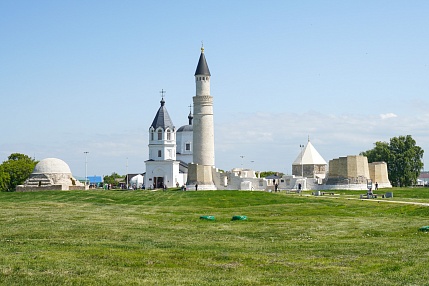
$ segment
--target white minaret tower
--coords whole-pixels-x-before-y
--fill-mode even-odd
[[[204,54],[204,48],[201,48],[201,53],[195,74],[196,94],[193,98],[194,112],[193,130],[194,134],[193,139],[194,150],[193,155],[193,163],[201,165],[211,166],[215,166],[214,147],[214,136],[213,113],[213,98],[210,94],[210,72]]]
[[[210,76],[211,76],[204,53],[204,49],[202,46],[199,60],[195,74],[196,94],[193,98],[194,111],[193,130],[193,163],[188,165],[188,188],[192,189],[192,186],[198,185],[198,189],[212,190],[217,188],[213,182],[213,172],[215,163],[214,148],[214,135],[213,112],[213,98],[210,94]]]

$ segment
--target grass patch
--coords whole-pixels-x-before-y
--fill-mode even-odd
[[[429,258],[429,233],[417,231],[422,225],[429,225],[429,208],[425,206],[378,203],[347,199],[352,193],[342,194],[338,199],[289,195],[278,193],[228,191],[179,192],[175,191],[159,192],[137,191],[124,192],[112,191],[51,191],[28,193],[0,193],[1,208],[0,213],[0,285],[246,285],[425,285],[429,277],[426,270]],[[410,193],[418,200],[429,202],[426,189],[394,189],[394,193],[400,197]],[[248,221],[231,221],[232,215],[247,215]],[[215,215],[216,221],[199,220],[200,215]]]

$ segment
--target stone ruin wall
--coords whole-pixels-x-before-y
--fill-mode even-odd
[[[370,178],[369,174],[368,163],[367,157],[358,155],[356,156],[347,156],[347,177],[352,178],[364,177],[365,178]]]
[[[390,182],[388,178],[387,163],[383,162],[374,162],[368,164],[369,168],[370,178],[372,179],[373,183],[377,182],[379,185],[382,184],[390,184]]]
[[[362,184],[366,183],[366,180],[370,178],[369,173],[367,158],[364,156],[356,155],[351,156],[342,157],[335,159],[329,161],[329,176],[326,184]]]
[[[367,158],[364,156],[349,156],[345,157],[342,157],[335,159],[329,161],[329,176],[334,177],[351,178],[364,177],[369,178],[369,172]]]

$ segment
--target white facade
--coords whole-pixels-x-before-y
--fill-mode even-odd
[[[167,128],[165,131],[161,126],[156,129],[155,130],[152,126],[149,131],[150,135],[149,142],[149,160],[153,160],[157,161],[164,160],[176,160],[176,143],[175,138],[176,134],[174,129]]]
[[[184,184],[184,179],[186,180],[186,176],[184,177],[184,174],[179,173],[179,161],[146,161],[145,187],[147,189],[162,188],[164,184],[169,188],[176,187],[176,183],[180,186]]]

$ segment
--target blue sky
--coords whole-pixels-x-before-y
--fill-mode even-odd
[[[16,1],[2,0],[0,4],[0,93],[1,97],[0,122],[0,162],[13,152],[24,153],[39,160],[49,157],[57,157],[67,162],[75,176],[85,176],[85,151],[88,151],[88,175],[106,175],[115,172],[122,174],[145,171],[144,161],[148,158],[148,129],[159,106],[161,88],[166,90],[166,107],[176,127],[187,124],[188,107],[195,93],[194,74],[203,40],[211,75],[211,92],[214,99],[215,143],[216,167],[226,170],[239,166],[290,173],[292,164],[309,135],[312,143],[326,161],[342,156],[353,155],[372,148],[375,141],[387,141],[394,136],[411,135],[426,152],[424,162],[429,164],[429,16],[429,1],[53,1]]]

